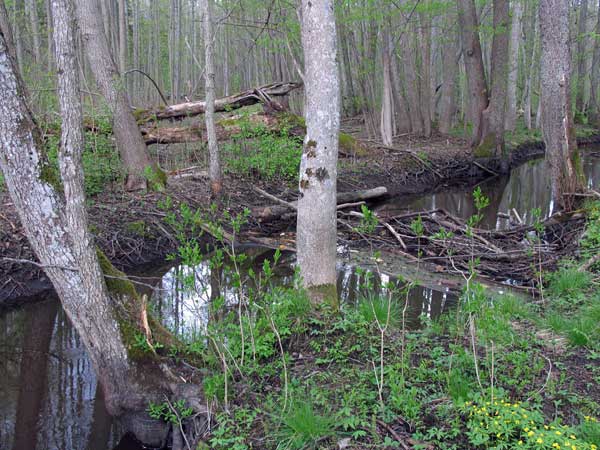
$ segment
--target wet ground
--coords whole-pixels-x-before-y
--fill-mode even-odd
[[[54,297],[41,299],[26,306],[4,312],[0,318],[0,449],[29,449],[138,449],[138,445],[123,437],[118,425],[106,413],[91,365],[80,340]],[[221,293],[229,305],[237,304],[237,293],[222,272],[214,272],[206,262],[192,270],[174,266],[166,266],[143,272],[144,282],[157,286],[152,295],[156,313],[169,328],[183,335],[201,334],[210,318],[208,304]],[[520,166],[508,177],[493,177],[479,184],[482,190],[490,199],[490,206],[485,210],[483,225],[490,228],[505,228],[518,217],[525,222],[531,223],[533,208],[540,208],[542,218],[552,214],[553,208],[549,193],[549,173],[544,161],[536,160]],[[404,197],[390,200],[377,208],[381,214],[393,215],[403,212],[442,208],[465,219],[475,212],[470,188],[444,190],[415,198]],[[418,327],[423,317],[435,318],[457,301],[456,284],[432,277],[421,287],[414,288],[409,292],[408,326]],[[342,303],[351,306],[358,302],[363,277],[347,259],[341,259],[338,269],[338,289]],[[590,188],[600,185],[600,154],[588,149],[584,158],[586,181]],[[293,254],[283,256],[277,268],[277,282],[284,285],[293,285]],[[263,249],[249,249],[255,269],[260,268],[264,259],[272,257],[272,253]],[[182,270],[188,270],[197,288],[192,292],[179,290]],[[401,284],[399,280],[384,274],[375,284],[381,288],[381,282],[391,281]],[[390,269],[391,274],[405,271]]]

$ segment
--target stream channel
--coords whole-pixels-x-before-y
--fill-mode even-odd
[[[142,448],[122,432],[118,423],[106,413],[100,389],[82,343],[55,297],[48,294],[19,308],[0,310],[0,435],[0,449],[26,450],[107,449],[134,450]],[[146,287],[146,292],[152,299],[155,312],[171,330],[181,334],[201,334],[209,319],[208,304],[218,291],[230,306],[237,302],[236,290],[225,280],[215,282],[223,278],[221,273],[212,273],[207,262],[194,268],[197,290],[193,293],[178,290],[178,271],[191,270],[168,264],[136,272],[155,287],[154,291]],[[517,168],[508,177],[493,177],[479,184],[482,190],[490,199],[490,206],[484,211],[483,227],[503,229],[510,225],[506,215],[514,208],[523,221],[531,222],[533,208],[540,208],[543,218],[551,215],[554,207],[550,199],[549,173],[544,160],[533,160]],[[430,274],[420,274],[421,286],[410,291],[407,324],[418,329],[423,317],[435,318],[457,302],[459,283]],[[471,187],[449,188],[421,196],[394,198],[375,207],[379,214],[391,215],[403,212],[442,208],[459,217],[466,218],[475,213]],[[338,263],[338,290],[341,302],[351,306],[359,301],[362,275],[356,269],[358,265],[369,268],[368,258],[345,251]],[[600,186],[600,148],[596,147],[583,153],[586,182],[589,187]],[[392,274],[409,277],[414,274],[414,265],[386,261],[383,265],[383,274],[375,280],[375,289],[381,289],[381,282],[398,281]],[[288,286],[293,282],[294,254],[284,254],[276,268],[276,282]],[[244,250],[251,261],[245,269],[259,271],[265,258],[272,258],[272,251],[256,247],[249,247]]]

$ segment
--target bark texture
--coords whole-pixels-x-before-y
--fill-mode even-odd
[[[120,156],[127,173],[125,188],[130,190],[146,189],[147,183],[145,175],[147,168],[158,170],[152,163],[130,107],[124,83],[111,54],[108,41],[103,29],[101,11],[97,0],[77,0],[76,5],[76,14],[91,70],[109,109],[112,113],[113,119],[113,129]]]
[[[305,113],[307,130],[301,162],[299,180],[300,199],[298,203],[297,242],[298,261],[303,281],[315,302],[326,300],[337,303],[336,280],[336,240],[337,236],[336,217],[337,162],[338,154],[338,136],[340,125],[340,89],[338,75],[335,14],[333,0],[302,0],[302,45],[304,50],[305,70]]]
[[[205,79],[206,105],[205,118],[209,156],[209,175],[211,186],[211,192],[214,197],[219,197],[222,189],[222,178],[219,152],[215,122],[215,78],[214,49],[214,38],[212,28],[212,0],[202,0],[203,29],[204,35],[205,57]]]
[[[491,94],[489,104],[483,114],[483,123],[481,140],[479,146],[485,151],[493,151],[495,156],[502,157],[502,168],[504,173],[509,170],[508,156],[505,152],[504,136],[508,67],[508,44],[509,4],[508,0],[493,0],[493,21],[494,31],[491,56]]]
[[[83,185],[83,174],[80,162],[83,145],[82,117],[74,42],[74,31],[68,0],[53,0],[54,33],[57,66],[59,75],[58,94],[63,121],[59,162],[61,179],[54,175],[44,154],[39,131],[28,108],[27,98],[13,60],[9,56],[3,34],[0,34],[0,166],[4,175],[7,188],[33,250],[53,284],[66,312],[85,345],[104,392],[108,410],[111,414],[116,415],[145,410],[148,401],[158,399],[166,391],[167,379],[157,365],[140,367],[130,356],[125,338],[138,330],[135,317],[135,291],[130,283],[117,283],[124,289],[109,293],[91,236],[88,232]]]
[[[461,35],[463,51],[463,57],[467,81],[467,91],[466,93],[469,112],[468,117],[468,121],[472,129],[470,143],[474,146],[480,143],[482,135],[482,117],[483,111],[488,107],[488,99],[487,88],[483,63],[481,46],[478,31],[478,21],[476,8],[473,0],[458,0],[459,26],[461,30]]]
[[[550,169],[553,202],[556,209],[571,207],[569,199],[563,194],[577,192],[581,187],[580,173],[582,173],[581,164],[577,154],[577,146],[573,130],[573,118],[571,104],[570,80],[571,72],[571,54],[569,44],[569,7],[568,0],[540,0],[539,17],[541,40],[541,99],[543,136],[546,146],[546,156]]]
[[[517,87],[520,43],[521,39],[521,33],[523,10],[523,6],[519,0],[513,0],[512,5],[512,10],[510,36],[509,67],[507,93],[507,99],[505,123],[505,131],[514,131],[516,126],[517,112]]]
[[[594,52],[592,64],[590,107],[590,115],[589,113],[590,123],[600,129],[600,3],[599,3],[596,26],[595,27],[595,39]]]

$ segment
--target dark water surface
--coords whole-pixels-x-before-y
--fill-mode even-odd
[[[102,450],[114,448],[123,436],[119,425],[107,415],[91,364],[82,343],[56,299],[50,298],[0,314],[0,449],[29,450],[54,450],[77,449]],[[158,288],[152,296],[155,311],[169,328],[182,335],[196,335],[202,333],[209,319],[208,313],[210,300],[221,292],[229,306],[237,305],[237,294],[221,273],[212,273],[207,262],[195,267],[196,288],[194,292],[179,289],[180,278],[176,275],[187,269],[176,267],[158,269],[144,275],[156,277]],[[456,295],[447,288],[441,286],[412,288],[408,297],[407,326],[419,327],[421,314],[433,319],[456,302]],[[338,283],[341,300],[350,305],[357,303],[364,276],[357,273],[354,266],[339,264]],[[293,282],[293,255],[284,255],[276,269],[277,283],[291,286]],[[264,258],[272,258],[272,252],[260,249],[258,255],[254,255],[252,267],[258,271]],[[118,446],[118,450],[136,450],[140,447],[124,438]],[[381,278],[375,277],[375,287],[381,290]],[[383,282],[395,281],[386,275],[382,275]],[[395,299],[403,302],[405,297]]]
[[[94,373],[81,341],[69,322],[56,299],[48,298],[20,308],[0,313],[0,449],[13,450],[103,450],[107,449],[136,450],[141,448],[123,436],[118,424],[107,415]],[[222,272],[212,271],[206,262],[193,269],[167,266],[143,274],[152,278],[144,280],[157,286],[153,293],[147,288],[157,314],[170,329],[182,335],[197,335],[203,332],[209,319],[208,307],[212,299],[222,294],[229,306],[237,304],[237,293]],[[549,186],[549,174],[544,161],[533,161],[515,169],[510,177],[493,177],[480,184],[482,190],[490,199],[490,205],[485,211],[483,225],[492,228],[506,228],[509,220],[498,217],[498,213],[507,213],[514,208],[523,220],[530,222],[532,208],[540,208],[545,218],[553,212]],[[410,199],[396,199],[379,206],[379,210],[388,214],[442,208],[465,219],[476,212],[471,195],[473,187],[461,189],[444,191]],[[423,316],[435,318],[457,301],[457,296],[443,283],[433,277],[425,286],[411,289],[408,298],[407,325],[418,328]],[[338,291],[343,303],[354,306],[359,300],[362,277],[350,263],[338,263]],[[584,165],[587,184],[591,187],[600,186],[600,154],[587,151],[584,155]],[[284,255],[276,269],[277,284],[293,286],[293,255]],[[264,249],[252,248],[246,250],[252,262],[244,270],[251,267],[258,273],[264,259],[273,257],[271,252]],[[192,292],[179,290],[182,270],[193,275],[196,289]],[[395,280],[384,274],[375,284],[381,288],[381,283]],[[397,273],[405,270],[391,270]],[[404,302],[404,297],[396,299]]]
[[[480,184],[481,190],[490,200],[490,204],[483,212],[482,228],[495,229],[507,229],[510,225],[509,220],[498,216],[498,213],[511,214],[513,223],[518,221],[511,211],[514,208],[525,223],[531,224],[533,220],[532,212],[535,207],[540,209],[542,219],[546,218],[554,212],[554,206],[551,197],[549,169],[544,159],[537,159],[524,164],[512,170],[510,176],[499,176],[490,178]],[[448,188],[432,194],[412,197],[392,199],[378,207],[376,211],[390,215],[431,210],[439,208],[444,209],[451,214],[464,219],[468,218],[477,213],[472,195],[473,186],[459,188]],[[581,149],[586,186],[591,188],[600,186],[600,146]]]

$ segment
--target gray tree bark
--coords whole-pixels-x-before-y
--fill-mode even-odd
[[[222,188],[222,178],[219,151],[215,123],[215,79],[214,50],[214,38],[212,28],[212,0],[202,0],[203,29],[204,35],[205,59],[205,85],[206,97],[205,106],[206,110],[205,115],[205,120],[207,132],[209,156],[209,174],[212,196],[219,198]]]
[[[474,0],[458,0],[459,25],[462,35],[463,58],[465,66],[465,70],[467,81],[467,91],[469,113],[468,116],[471,129],[471,137],[470,142],[472,146],[478,145],[481,141],[482,133],[482,117],[483,111],[488,107],[488,96],[480,41],[478,31],[478,25],[477,12],[475,7]]]
[[[119,68],[122,75],[125,72],[127,67],[127,39],[128,35],[127,14],[127,7],[126,0],[118,0],[118,9],[119,31]]]
[[[599,3],[596,26],[595,27],[595,42],[593,59],[592,64],[590,107],[590,113],[589,115],[590,123],[594,125],[598,128],[600,128],[600,3]]]
[[[127,173],[125,184],[126,190],[135,190],[147,188],[145,172],[149,168],[154,171],[160,170],[152,163],[131,109],[125,86],[110,52],[107,38],[103,31],[98,0],[77,0],[76,5],[76,15],[92,72],[108,107],[112,111],[113,130],[120,156]]]
[[[571,67],[571,53],[569,45],[569,7],[568,0],[540,0],[539,17],[541,40],[541,89],[542,127],[546,150],[546,158],[550,167],[552,197],[557,209],[571,207],[569,198],[563,194],[576,192],[582,187],[580,176],[582,172],[581,164],[577,154],[577,146],[574,134],[570,87]]]
[[[519,0],[513,0],[512,5],[512,12],[510,37],[509,68],[507,94],[507,103],[506,107],[505,128],[506,131],[514,131],[516,126],[517,112],[517,87],[519,68],[519,52],[521,36],[521,32],[523,9],[522,5]]]
[[[585,90],[587,75],[587,59],[586,55],[587,29],[588,5],[588,0],[581,0],[578,21],[577,52],[577,69],[576,104],[576,112],[583,113],[585,109]]]
[[[457,47],[458,33],[454,32],[450,36],[446,36],[446,40],[443,47],[442,87],[439,123],[439,131],[444,134],[448,134],[452,127],[453,118],[456,111],[456,84],[458,71],[457,52]],[[452,22],[457,19],[455,11],[447,21],[447,25],[448,29],[453,29],[454,25]]]
[[[502,158],[502,167],[503,173],[509,169],[508,156],[505,151],[505,143],[504,136],[507,86],[508,76],[508,51],[509,41],[508,36],[509,14],[509,0],[493,0],[493,25],[494,31],[491,56],[491,94],[489,104],[483,114],[483,120],[482,135],[480,145],[487,149],[493,149],[495,156]]]
[[[329,301],[337,306],[336,277],[336,266],[337,214],[336,210],[338,135],[340,126],[340,89],[338,75],[336,40],[336,27],[333,0],[302,0],[302,45],[304,50],[305,72],[305,115],[307,130],[301,162],[300,173],[297,231],[297,247],[298,261],[304,286],[308,289],[313,302]]]
[[[41,62],[41,47],[40,34],[39,19],[37,5],[37,0],[26,0],[26,8],[29,16],[30,22],[30,28],[32,36],[32,44],[33,49],[34,61],[36,64]]]

